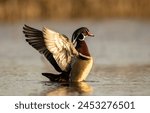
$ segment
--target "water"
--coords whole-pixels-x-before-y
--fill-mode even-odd
[[[110,21],[92,22],[52,22],[43,22],[25,23],[27,24],[40,29],[42,26],[46,26],[59,32],[65,34],[70,37],[73,31],[77,28],[81,26],[86,26],[95,34],[95,38],[91,38],[87,39],[88,46],[92,55],[94,59],[94,65],[86,81],[87,82],[75,83],[57,83],[49,82],[47,78],[44,77],[40,74],[43,72],[56,72],[53,68],[40,54],[26,43],[23,36],[22,29],[23,23],[9,24],[0,24],[0,95],[60,95],[125,95],[150,95],[150,31],[150,23],[148,22],[137,21],[129,20],[108,20]]]

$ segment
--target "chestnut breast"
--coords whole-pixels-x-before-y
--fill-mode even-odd
[[[89,50],[88,52],[88,48],[85,42],[86,41],[80,41],[82,42],[78,42],[76,48],[80,55],[78,55],[80,56],[76,58],[75,62],[72,66],[71,75],[70,80],[71,78],[71,81],[75,82],[79,82],[85,80],[89,73],[92,67],[93,63],[93,59],[90,55]]]

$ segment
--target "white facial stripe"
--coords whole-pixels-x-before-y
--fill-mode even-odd
[[[73,41],[73,45],[74,44],[76,43],[76,39],[77,39],[76,37]]]
[[[73,44],[75,44],[77,39],[79,35],[79,34],[75,37],[73,37]]]
[[[83,39],[79,39],[80,41],[84,41],[86,37],[82,32]]]

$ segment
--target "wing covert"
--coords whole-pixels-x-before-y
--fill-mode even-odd
[[[72,58],[73,57],[77,55],[78,55],[78,53],[70,40],[65,36],[54,31],[50,30],[46,28],[43,28],[44,41],[47,48],[53,55],[54,58],[59,66],[62,70],[68,70],[69,67],[71,62]]]
[[[23,30],[24,35],[25,33],[26,40],[31,46],[37,50],[42,54],[44,54],[44,55],[47,59],[54,67],[58,72],[67,71],[70,69],[70,66],[72,58],[73,57],[77,56],[78,54],[77,50],[75,48],[68,38],[64,35],[58,33],[49,29],[45,28],[41,31],[34,28],[30,27],[26,25],[24,25]]]

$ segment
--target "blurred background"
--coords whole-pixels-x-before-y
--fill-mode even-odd
[[[18,21],[37,20],[67,20],[84,19],[88,20],[90,19],[94,20],[98,20],[110,18],[123,18],[144,19],[150,19],[150,0],[99,0],[51,0],[0,0],[0,21],[3,22],[14,22]]]
[[[0,95],[150,95],[150,56],[150,0],[0,0]],[[95,38],[87,38],[86,42],[87,42],[90,52],[94,59],[94,65],[85,83],[81,84],[74,84],[68,88],[67,85],[46,82],[49,81],[40,74],[43,72],[52,72],[56,73],[52,66],[33,48],[29,44],[25,42],[25,38],[22,32],[24,23],[32,27],[42,30],[42,27],[45,26],[58,32],[62,33],[71,38],[73,31],[82,26],[88,27],[95,36]]]

